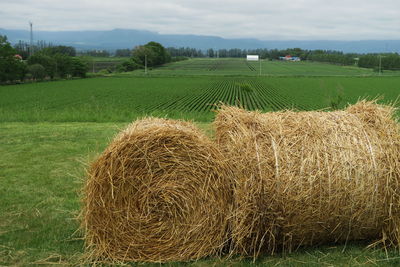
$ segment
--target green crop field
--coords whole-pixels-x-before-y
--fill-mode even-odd
[[[370,70],[307,62],[262,62],[262,75],[259,77],[259,63],[247,63],[243,60],[231,59],[201,59],[178,62],[150,71],[145,77],[142,70],[108,77],[0,86],[0,266],[24,266],[31,265],[46,266],[56,264],[63,266],[79,264],[83,253],[82,233],[78,231],[79,191],[85,178],[85,167],[107,144],[116,133],[136,118],[150,115],[193,120],[212,137],[213,131],[211,124],[217,104],[224,103],[267,111],[286,109],[307,110],[340,108],[361,98],[378,98],[381,103],[397,101],[400,93],[400,76],[395,73],[386,73],[380,78]],[[400,254],[395,250],[365,249],[366,243],[349,243],[345,245],[331,245],[315,248],[303,248],[290,255],[267,256],[257,260],[259,264],[286,266],[357,265],[361,264],[395,266],[400,265]],[[194,264],[199,266],[228,264],[236,266],[250,265],[251,260],[235,258],[227,261],[216,259],[205,259]]]
[[[242,76],[273,76],[361,76],[375,76],[379,75],[370,69],[365,69],[354,66],[342,66],[324,63],[312,62],[293,62],[273,61],[263,60],[259,62],[249,62],[244,59],[230,58],[225,58],[221,59],[191,59],[174,63],[167,64],[164,66],[153,70],[149,70],[148,74],[156,76],[163,75],[173,75],[177,76],[188,75],[192,76],[197,75]],[[381,74],[384,76],[400,75],[400,71],[386,71]],[[133,72],[137,75],[143,75],[143,70]]]
[[[7,122],[24,121],[28,122],[43,121],[72,122],[76,121],[105,122],[121,121],[128,122],[139,116],[152,115],[191,119],[199,121],[210,121],[217,104],[223,103],[242,106],[251,109],[258,109],[266,111],[274,111],[283,109],[310,110],[327,108],[331,107],[331,101],[336,101],[340,98],[339,107],[343,107],[349,103],[354,103],[360,98],[367,98],[371,99],[380,97],[382,102],[394,102],[400,94],[400,77],[242,77],[222,77],[218,76],[200,77],[185,77],[180,78],[170,77],[113,77],[26,84],[0,87],[0,121]]]

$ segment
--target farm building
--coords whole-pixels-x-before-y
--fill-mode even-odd
[[[247,60],[250,61],[258,61],[259,59],[259,55],[247,55]]]
[[[279,57],[280,60],[289,61],[301,61],[300,57],[290,56],[292,55],[287,55],[284,57]]]

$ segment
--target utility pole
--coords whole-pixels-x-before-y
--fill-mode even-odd
[[[382,73],[382,57],[383,56],[379,55],[379,75],[383,74]]]
[[[261,63],[261,56],[259,59],[259,75],[261,76],[262,71],[261,68],[262,64]]]
[[[29,55],[32,56],[33,54],[33,23],[31,22],[29,22],[30,26],[30,44]]]
[[[147,76],[147,54],[145,54],[145,73]]]

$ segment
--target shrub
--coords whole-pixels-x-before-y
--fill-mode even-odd
[[[33,64],[28,66],[28,73],[31,74],[33,79],[38,80],[43,80],[46,76],[46,71],[44,67],[40,64]]]
[[[88,67],[88,66],[84,61],[79,59],[79,58],[74,57],[72,58],[71,59],[71,75],[74,77],[80,77],[85,78]]]
[[[116,68],[117,72],[126,72],[131,71],[142,68],[144,67],[140,65],[132,60],[127,60],[118,65],[117,66]]]

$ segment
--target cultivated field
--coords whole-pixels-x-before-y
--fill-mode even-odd
[[[150,75],[197,75],[248,76],[257,76],[261,74],[261,76],[349,76],[361,76],[380,75],[374,72],[370,69],[365,69],[354,66],[343,66],[314,62],[293,62],[273,61],[263,60],[260,62],[249,62],[243,59],[224,58],[222,59],[194,59],[168,64],[160,68],[148,71]],[[386,71],[382,75],[387,76],[396,75],[400,75],[400,72]],[[136,71],[135,75],[142,75],[144,71]]]
[[[206,122],[212,120],[213,114],[211,110],[216,108],[218,103],[234,104],[248,108],[269,111],[284,109],[310,110],[328,108],[332,108],[332,101],[337,103],[337,108],[341,108],[349,103],[354,103],[360,98],[373,98],[380,97],[383,102],[395,101],[399,94],[400,77],[224,77],[214,76],[188,77],[184,76],[178,79],[174,77],[155,77],[151,78],[135,77],[114,78],[114,77],[27,84],[0,87],[0,121],[6,122],[19,121],[31,122],[44,121],[73,122],[77,121],[104,122],[129,122],[139,116],[152,115],[191,119]]]
[[[88,63],[88,72],[91,73],[96,73],[102,70],[115,70],[116,66],[126,60],[127,60],[127,58],[119,57],[100,57],[84,56],[79,57]]]
[[[300,63],[262,62],[263,75],[258,77],[257,63],[246,64],[243,60],[198,60],[178,62],[150,72],[149,77],[143,77],[142,71],[110,77],[4,86],[0,88],[0,265],[49,265],[54,263],[77,265],[83,253],[82,233],[77,231],[78,223],[75,218],[79,212],[79,194],[85,174],[86,164],[105,148],[112,137],[129,122],[139,117],[150,115],[193,120],[212,137],[214,131],[209,123],[213,120],[215,104],[222,102],[267,111],[291,108],[299,110],[328,109],[339,108],[360,98],[372,98],[381,97],[381,102],[395,101],[400,93],[400,76],[378,77],[369,70],[305,62]],[[366,244],[350,243],[345,245],[298,249],[294,254],[260,258],[259,263],[284,266],[357,265],[362,264],[396,266],[400,264],[400,256],[396,250],[365,249]],[[250,264],[251,260],[233,259],[228,263],[239,266]],[[195,265],[222,264],[220,260],[205,259]]]

